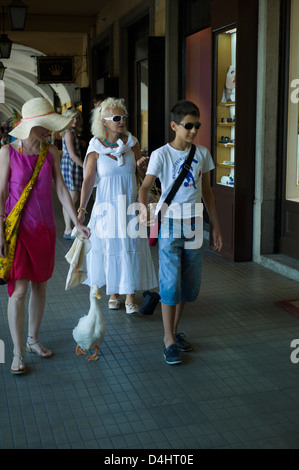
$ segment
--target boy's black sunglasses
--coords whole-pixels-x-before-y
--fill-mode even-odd
[[[191,130],[194,126],[196,130],[199,130],[200,126],[201,128],[201,124],[202,123],[198,122],[194,124],[190,122],[186,122],[188,123],[179,123],[179,125],[181,125],[187,130]]]

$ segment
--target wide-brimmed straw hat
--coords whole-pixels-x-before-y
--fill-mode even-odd
[[[49,101],[40,97],[38,98],[33,98],[25,103],[22,108],[22,119],[10,133],[14,137],[23,140],[29,137],[30,132],[33,127],[41,126],[53,132],[61,132],[70,127],[74,117],[65,117],[57,114]]]

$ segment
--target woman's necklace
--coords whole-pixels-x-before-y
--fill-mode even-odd
[[[116,143],[112,143],[108,141],[105,139],[102,141],[104,142],[110,146],[113,147],[118,146],[118,145],[117,141]],[[122,136],[121,134],[119,138],[123,137]]]
[[[25,145],[30,152],[34,155],[36,155],[38,152],[33,151],[29,146],[26,141],[20,141],[21,143],[22,148],[24,143]],[[41,145],[40,146],[41,148]]]
[[[103,141],[107,144],[112,147],[118,146],[118,144],[116,143],[111,143],[105,139]]]

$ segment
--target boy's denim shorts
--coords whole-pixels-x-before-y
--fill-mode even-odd
[[[161,303],[168,305],[176,305],[181,302],[191,302],[195,301],[199,294],[201,281],[202,255],[203,250],[202,245],[198,248],[186,248],[186,242],[192,242],[193,238],[187,238],[183,230],[183,220],[169,219],[169,230],[168,224],[163,221],[159,235],[159,286],[161,299]],[[191,228],[189,220],[189,226],[193,232],[195,229],[195,221],[191,218]]]

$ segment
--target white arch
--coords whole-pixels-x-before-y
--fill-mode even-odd
[[[47,85],[37,83],[37,74],[36,57],[46,55],[39,51],[19,44],[13,44],[10,59],[0,59],[6,68],[4,76],[5,92],[5,103],[0,103],[0,114],[2,121],[12,117],[14,107],[20,114],[23,104],[29,99],[40,96],[44,97],[54,104],[54,91],[56,92],[62,104],[73,101],[75,84],[51,84]]]

